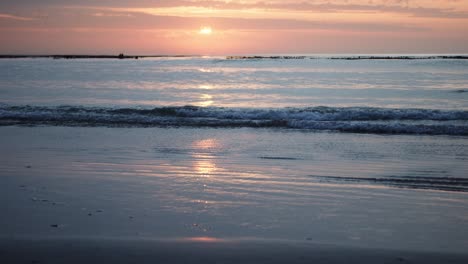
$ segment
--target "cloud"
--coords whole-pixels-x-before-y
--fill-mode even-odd
[[[110,13],[97,12],[97,13],[92,14],[93,16],[98,17],[133,17],[133,15],[132,14],[124,13],[118,13],[114,12]]]
[[[0,3],[0,9],[5,10],[17,8],[44,8],[55,7],[60,8],[70,6],[78,7],[103,8],[124,8],[165,9],[200,8],[201,11],[215,11],[230,10],[237,11],[258,10],[268,11],[269,10],[281,10],[285,12],[300,11],[330,13],[388,13],[401,14],[409,16],[418,17],[459,18],[468,18],[468,4],[466,0],[344,0],[267,0],[161,0],[157,1],[149,0],[103,0],[101,1],[89,0],[16,0],[14,1],[3,1],[6,3]]]
[[[81,4],[74,4],[72,5],[83,7],[134,8],[158,10],[159,9],[165,12],[172,10],[198,9],[200,14],[221,13],[230,10],[240,13],[250,10],[261,10],[266,12],[275,10],[290,11],[301,11],[331,13],[388,13],[403,14],[418,17],[462,18],[468,18],[468,6],[464,1],[442,0],[429,1],[421,0],[358,0],[336,1],[337,0],[317,1],[247,1],[203,0],[189,0],[157,1],[159,2],[141,0],[137,1],[121,1],[113,1],[111,5],[106,6],[95,2],[89,5],[85,5],[88,1],[81,0]]]
[[[282,18],[254,18],[224,17],[209,17],[199,16],[189,17],[157,15],[144,12],[126,12],[96,9],[80,9],[76,8],[67,12],[55,12],[50,14],[45,23],[30,23],[28,28],[39,28],[43,27],[64,29],[83,28],[96,28],[114,30],[123,29],[146,30],[171,29],[176,30],[196,30],[203,25],[210,25],[218,31],[233,30],[248,30],[252,31],[265,30],[277,31],[298,30],[320,30],[356,32],[422,32],[429,29],[422,25],[414,25],[402,22],[398,23],[392,23],[380,21],[343,21],[312,19],[306,20]],[[10,27],[14,27],[14,24],[3,24],[0,28]],[[21,27],[24,25],[17,25]]]
[[[33,18],[18,16],[13,15],[9,14],[0,13],[0,19],[5,19],[21,21],[29,21],[36,20]]]
[[[298,3],[262,2],[249,3],[209,1],[174,1],[170,3],[165,2],[150,6],[141,7],[137,5],[125,7],[116,5],[108,6],[81,6],[79,5],[67,6],[67,8],[85,8],[107,10],[119,12],[138,12],[156,15],[163,15],[187,17],[217,17],[282,18],[290,18],[299,16],[303,18],[316,15],[335,14],[355,15],[364,14],[386,14],[392,16],[399,16],[423,18],[468,19],[468,10],[460,9],[456,9],[453,7],[429,7],[416,5],[414,6],[379,4],[358,4],[348,3],[344,4],[326,3],[316,3],[302,2]]]
[[[380,52],[403,51],[466,51],[468,31],[468,0],[243,0],[72,0],[17,0],[13,1],[0,1],[0,33],[8,42],[11,50],[43,50],[55,49],[74,51],[103,51],[116,52],[122,50],[140,52],[195,53],[213,48],[213,52],[221,53],[240,52],[306,52],[313,51],[330,52],[334,51],[355,52],[372,50]],[[196,34],[201,26],[211,26],[215,33],[208,38]]]

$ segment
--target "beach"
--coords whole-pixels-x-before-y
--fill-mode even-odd
[[[462,60],[314,60],[231,60],[195,57],[128,60],[97,60],[7,59],[0,61],[2,97],[0,108],[0,199],[0,261],[6,263],[272,263],[466,263],[468,243],[468,140],[468,105],[466,89],[468,64]]]
[[[8,263],[101,263],[105,262],[120,263],[332,263],[454,263],[466,263],[467,258],[466,254],[446,254],[422,252],[414,252],[376,249],[351,248],[327,245],[286,241],[255,241],[244,240],[222,241],[183,241],[171,240],[167,241],[136,239],[96,239],[68,238],[66,239],[47,239],[43,240],[31,239],[0,241],[2,260]]]
[[[7,215],[1,220],[3,240],[9,243],[19,240],[20,245],[26,246],[30,238],[60,245],[61,240],[88,239],[112,248],[112,241],[127,237],[130,241],[161,239],[158,243],[176,245],[174,239],[206,238],[213,243],[239,239],[248,246],[250,240],[261,239],[263,243],[276,245],[277,240],[303,244],[332,245],[344,248],[360,248],[371,253],[376,249],[416,252],[463,253],[466,245],[466,216],[467,204],[465,192],[444,190],[448,185],[422,180],[418,183],[410,182],[340,181],[332,178],[337,175],[352,177],[376,176],[388,174],[396,175],[441,174],[437,169],[444,163],[449,173],[462,177],[466,168],[464,162],[457,163],[447,152],[454,144],[463,149],[467,147],[463,138],[450,138],[444,147],[440,138],[386,137],[379,136],[318,133],[312,135],[299,131],[291,132],[248,129],[213,129],[153,128],[141,129],[42,127],[3,127],[1,136],[10,140],[3,143],[2,194],[4,202],[1,209]],[[407,152],[401,152],[397,145],[406,145]],[[435,146],[439,147],[438,155],[431,153]],[[93,249],[83,244],[84,251]],[[462,151],[451,155],[458,156],[466,152]],[[451,187],[466,186],[463,182]],[[413,155],[419,144],[418,156]],[[183,244],[180,250],[191,248]],[[126,245],[118,241],[120,247]]]

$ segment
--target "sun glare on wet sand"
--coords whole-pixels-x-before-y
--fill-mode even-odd
[[[211,35],[212,33],[212,28],[210,27],[201,27],[199,33],[203,35]]]

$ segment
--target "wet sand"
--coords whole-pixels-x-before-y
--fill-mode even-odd
[[[452,182],[433,178],[441,174],[462,179],[466,163],[456,160],[454,155],[466,153],[464,138],[394,136],[390,137],[345,134],[288,132],[252,129],[123,128],[3,127],[0,131],[2,141],[0,182],[0,263],[347,263],[467,263],[468,257],[465,251],[467,243],[467,192],[440,189]],[[421,181],[396,175],[419,177],[423,168],[426,176]],[[393,177],[376,177],[391,172]],[[431,188],[417,188],[429,184]],[[459,146],[455,153],[452,146]],[[434,177],[427,178],[432,171]]]
[[[201,238],[170,240],[128,239],[57,238],[51,239],[0,239],[0,263],[46,263],[50,264],[57,263],[414,263],[468,263],[468,255],[397,251],[376,249],[349,248],[303,242],[297,242],[257,240],[221,240],[201,237]]]

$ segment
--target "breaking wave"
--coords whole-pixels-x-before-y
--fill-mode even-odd
[[[0,105],[0,125],[45,125],[68,126],[117,126],[136,127],[169,126],[216,127],[269,127],[311,130],[326,130],[355,133],[396,134],[453,135],[468,136],[468,111],[458,110],[404,109],[358,107],[330,107],[278,108],[271,109],[259,108],[236,108],[187,106],[177,107],[158,107],[151,109],[71,106],[46,107],[40,106],[20,106]]]

